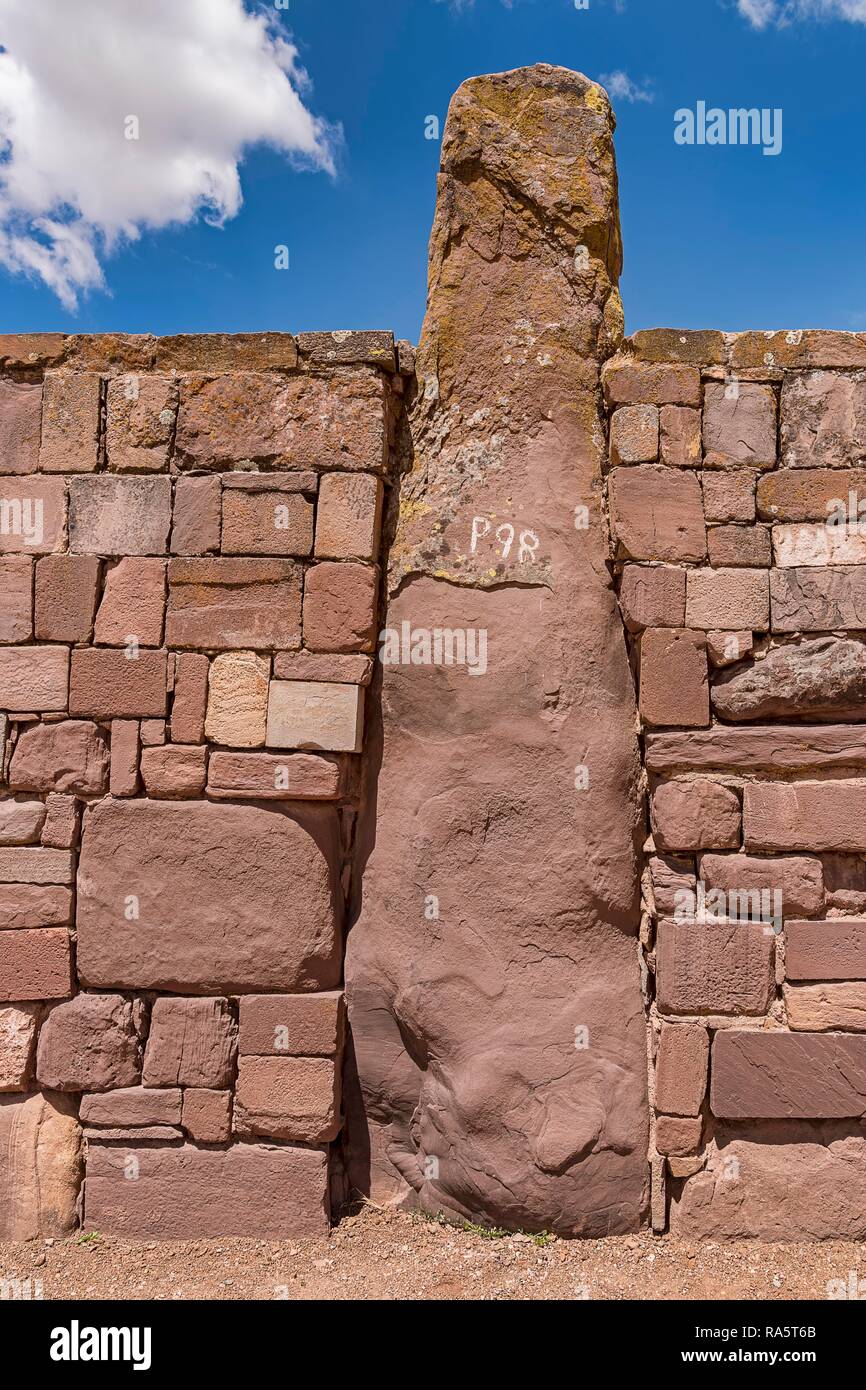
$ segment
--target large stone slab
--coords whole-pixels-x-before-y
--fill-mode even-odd
[[[860,462],[866,453],[866,381],[862,377],[830,371],[815,371],[806,373],[789,373],[784,380],[781,401],[781,454],[787,467],[808,468],[818,465],[843,467]]]
[[[260,1240],[324,1237],[328,1229],[327,1153],[322,1150],[295,1146],[240,1143],[223,1150],[201,1149],[188,1145],[165,1148],[132,1145],[110,1146],[90,1141],[87,1156],[84,1221],[85,1228],[130,1238],[197,1239],[219,1237],[253,1237]],[[130,1161],[135,1163],[135,1180],[130,1179]]]
[[[738,721],[780,718],[793,718],[829,721],[866,719],[866,644],[854,640],[824,637],[774,648],[759,660],[737,666],[717,676],[710,691],[713,709],[724,719]]]
[[[91,808],[85,815],[78,881],[78,971],[87,987],[146,988],[201,995],[243,991],[331,988],[339,981],[339,954],[333,881],[328,859],[332,823],[327,811],[309,815],[309,830],[285,810],[223,804],[107,800]]]
[[[783,770],[831,767],[859,767],[866,764],[866,730],[861,726],[831,725],[817,727],[778,724],[773,726],[733,728],[718,725],[708,730],[646,734],[646,762],[649,769],[658,772],[689,769],[702,770],[722,769],[749,771],[758,768]]]
[[[636,1229],[646,1208],[646,1034],[637,970],[639,804],[634,692],[621,624],[606,567],[609,551],[600,505],[604,431],[599,413],[599,358],[615,348],[622,327],[611,112],[602,90],[577,74],[542,65],[465,83],[453,100],[443,141],[439,200],[432,240],[428,312],[417,361],[421,392],[413,420],[414,464],[403,476],[397,532],[391,554],[389,626],[485,633],[486,670],[473,676],[467,666],[387,664],[381,689],[386,716],[378,791],[361,832],[359,853],[366,866],[360,915],[348,938],[347,983],[362,1093],[355,1114],[354,1185],[377,1195],[508,1226],[596,1234]],[[697,497],[694,551],[703,554]],[[372,763],[378,763],[381,732],[374,725]]]
[[[841,1034],[820,1035],[785,1032],[721,1030],[713,1041],[711,1061],[711,1111],[721,1119],[827,1119],[860,1118],[866,1111],[866,1037]]]
[[[27,1096],[0,1095],[0,1240],[28,1241],[40,1236],[54,1238],[68,1234],[76,1225],[76,1206],[82,1173],[81,1136],[73,1099],[57,1093],[36,1094]]]
[[[302,569],[292,561],[280,559],[192,559],[173,559],[168,566],[169,598],[166,619],[166,641],[169,646],[182,646],[223,651],[244,648],[261,649],[300,646]]]
[[[800,566],[791,568],[774,568],[770,573],[771,628],[775,632],[816,632],[866,628],[866,566],[833,566],[819,567]]]

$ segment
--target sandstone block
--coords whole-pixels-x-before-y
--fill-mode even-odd
[[[0,707],[11,712],[58,712],[66,709],[69,678],[69,651],[64,647],[23,646],[19,647],[0,647]]]
[[[640,714],[646,722],[653,725],[682,725],[694,727],[709,724],[709,696],[706,648],[703,634],[683,629],[646,629],[641,640],[640,665]]]
[[[179,478],[176,482],[170,549],[174,556],[202,556],[219,551],[221,536],[222,490],[220,477],[211,476]]]
[[[37,1076],[41,1086],[60,1091],[102,1091],[137,1085],[141,1070],[139,1045],[133,1020],[133,1005],[118,994],[78,994],[72,999],[53,1008],[41,1027],[37,1052]]]
[[[754,642],[753,633],[747,629],[737,631],[707,631],[707,651],[710,662],[714,667],[723,668],[740,661],[749,655],[753,651]]]
[[[68,887],[24,884],[4,885],[0,886],[0,930],[9,930],[63,926],[71,924],[72,908],[72,893]]]
[[[660,414],[661,436],[660,440],[661,460],[667,467],[690,468],[700,468],[702,460],[701,415],[699,410],[678,406],[669,405],[662,407]]]
[[[609,478],[611,528],[621,554],[635,560],[698,561],[706,559],[706,536],[700,484],[696,475],[688,472],[675,472],[663,466],[642,465],[625,469],[613,468]]]
[[[613,464],[630,464],[656,461],[659,453],[659,409],[653,405],[632,405],[621,407],[612,413],[610,424],[610,457]]]
[[[709,1034],[704,1026],[687,1024],[663,1024],[656,1061],[655,1100],[656,1108],[669,1115],[698,1116],[706,1090],[709,1053]]]
[[[52,793],[47,796],[44,806],[44,822],[41,838],[42,846],[59,849],[71,849],[77,845],[80,817],[79,805],[75,797]]]
[[[35,472],[38,464],[41,425],[42,385],[4,380],[0,382],[0,457],[4,471],[10,474],[26,474]]]
[[[137,721],[113,720],[111,726],[110,785],[110,792],[113,797],[134,796],[139,788],[139,726]]]
[[[740,382],[735,390],[721,383],[708,383],[705,388],[703,425],[704,463],[707,468],[748,467],[762,470],[774,467],[777,459],[777,414],[775,394],[770,386]]]
[[[866,625],[866,567],[798,567],[787,569],[773,569],[770,573],[770,590],[773,632],[803,632],[837,630],[843,628],[863,629]]]
[[[207,795],[215,799],[297,800],[334,800],[341,795],[341,768],[338,760],[304,753],[277,755],[262,753],[238,753],[215,751],[209,757]]]
[[[227,1000],[222,998],[160,998],[154,1001],[144,1061],[143,1082],[145,1087],[193,1086],[217,1089],[232,1085],[237,1031]]]
[[[63,1094],[35,1094],[27,1096],[0,1096],[0,1240],[28,1241],[41,1237],[57,1238],[69,1234],[77,1224],[77,1203],[82,1174],[81,1135],[73,1102]]]
[[[851,521],[860,515],[860,508],[866,501],[866,468],[847,468],[843,474],[837,468],[818,468],[798,467],[780,469],[759,478],[757,488],[757,507],[759,516],[779,522],[825,522],[832,516],[847,515]]]
[[[22,1092],[28,1090],[32,1079],[37,1029],[41,1008],[36,1004],[0,1005],[0,1092]]]
[[[182,1126],[189,1136],[197,1143],[225,1143],[231,1138],[231,1109],[232,1091],[203,1088],[186,1088],[183,1092]]]
[[[762,659],[720,676],[714,683],[711,695],[713,707],[723,718],[734,721],[774,718],[796,718],[831,721],[866,718],[866,646],[862,642],[826,637],[771,649]]]
[[[375,560],[378,554],[383,496],[383,486],[380,479],[370,474],[332,473],[324,475],[320,484],[315,537],[316,558]]]
[[[19,643],[28,641],[33,634],[32,561],[29,557],[13,556],[0,560],[0,643]]]
[[[40,928],[0,932],[0,998],[9,1001],[63,999],[73,991],[69,932],[64,929]]]
[[[353,332],[340,330],[333,332],[310,332],[297,335],[298,348],[302,355],[310,360],[331,365],[347,363],[365,362],[380,366],[390,372],[396,371],[395,346],[392,333],[383,331],[363,331]]]
[[[72,857],[67,851],[26,847],[0,848],[0,882],[29,884],[69,884],[74,877]]]
[[[37,562],[35,584],[35,605],[36,637],[41,640],[71,642],[89,642],[92,636],[100,576],[100,561],[96,557],[81,555],[57,555],[43,557]]]
[[[224,489],[222,506],[222,553],[230,555],[308,556],[313,552],[313,504],[300,493],[262,492],[248,492],[235,489]]]
[[[606,363],[601,374],[606,398],[609,405],[634,404],[701,406],[700,372],[696,367],[666,364],[646,364],[624,358],[614,358]]]
[[[44,376],[39,468],[44,473],[92,473],[98,468],[98,444],[100,401],[100,379],[97,373],[48,370]]]
[[[166,554],[171,517],[171,480],[167,477],[113,476],[105,474],[90,478],[72,479],[69,484],[70,504],[70,552],[110,556],[158,556]]]
[[[317,653],[303,649],[293,652],[279,652],[275,654],[273,672],[275,679],[354,684],[368,686],[371,680],[373,667],[373,658],[361,653],[340,654],[336,653]]]
[[[648,858],[648,867],[650,871],[652,894],[655,911],[658,916],[674,915],[682,901],[695,902],[696,878],[693,859],[654,854]],[[682,898],[684,893],[690,896],[686,899]]]
[[[670,628],[683,626],[685,615],[686,570],[666,565],[640,565],[628,564],[623,570],[619,601],[624,621],[630,632],[637,632],[645,628]]]
[[[815,371],[786,377],[781,396],[782,427],[781,432],[782,457],[788,467],[810,468],[816,465],[843,467],[860,462],[866,453],[866,380],[829,371]]]
[[[376,567],[353,562],[340,563],[324,561],[307,571],[304,587],[303,622],[305,646],[322,651],[344,652],[373,651],[375,638],[378,571]]]
[[[313,994],[295,995],[243,995],[239,1002],[239,1051],[241,1056],[315,1056],[332,1057],[338,1054],[342,1045],[344,1026],[344,996],[339,990]]]
[[[166,719],[145,719],[140,722],[139,729],[139,736],[142,747],[152,747],[163,746],[166,741]]]
[[[95,641],[100,644],[126,646],[133,636],[141,646],[159,647],[162,639],[165,604],[165,561],[147,558],[123,558],[108,571],[103,595],[95,622]]]
[[[203,741],[208,694],[209,660],[205,654],[183,652],[175,658],[175,672],[174,689],[171,713],[171,736],[174,743],[198,743]]]
[[[270,661],[253,651],[220,653],[210,665],[205,733],[208,739],[215,743],[239,747],[256,747],[264,744],[266,730]]]
[[[711,1086],[711,1107],[713,1114],[722,1119],[760,1119],[793,1118],[804,1119],[859,1118],[863,1114],[866,1091],[866,1037],[838,1035],[823,1036],[789,1032],[719,1030],[712,1046]]]
[[[248,648],[261,649],[296,646],[300,644],[301,606],[301,571],[293,562],[281,559],[202,559],[173,559],[169,564],[169,600],[166,627],[166,639],[169,645],[219,650]]]
[[[200,1239],[215,1237],[253,1237],[257,1239],[323,1238],[328,1232],[328,1188],[327,1153],[323,1150],[293,1146],[238,1144],[222,1150],[201,1149],[189,1144],[172,1148],[94,1145],[88,1150],[85,1192],[85,1227],[129,1238]],[[138,1180],[130,1183],[124,1175],[128,1157],[134,1157],[138,1166]]]
[[[64,549],[66,541],[66,481],[61,478],[0,476],[0,554],[21,553],[35,555],[50,554]]]
[[[739,628],[760,631],[769,629],[769,584],[767,571],[752,572],[742,569],[705,569],[689,570],[687,577],[686,606],[686,624],[695,629]]]
[[[233,1123],[235,1132],[245,1137],[258,1136],[311,1143],[324,1143],[336,1138],[341,1125],[338,1077],[334,1062],[324,1057],[247,1057],[239,1059]]]
[[[71,714],[89,716],[96,719],[118,719],[142,717],[164,717],[167,711],[167,658],[165,652],[141,649],[135,657],[123,650],[99,649],[73,649],[71,666],[69,707]]]
[[[106,451],[108,466],[114,472],[161,472],[168,466],[171,439],[177,411],[178,391],[175,378],[153,374],[143,375],[129,374],[109,380],[107,388],[106,415]]]
[[[663,850],[675,852],[739,847],[741,818],[739,798],[731,788],[707,779],[677,779],[659,784],[652,797],[652,826],[656,845]]]
[[[756,472],[743,469],[733,469],[720,472],[705,471],[701,476],[704,510],[707,522],[751,522],[755,519],[756,505]]]
[[[772,727],[749,727],[733,728],[717,725],[710,730],[686,734],[648,734],[646,744],[647,766],[657,772],[691,769],[700,770],[720,769],[750,771],[757,767],[777,770],[834,767],[861,767],[866,765],[866,729],[862,726],[829,726],[787,725]]]
[[[749,782],[744,789],[743,821],[745,845],[748,850],[866,851],[866,781],[771,783]]]
[[[659,1011],[664,1014],[764,1014],[768,1008],[773,986],[773,933],[758,923],[745,922],[727,923],[668,919],[659,923],[657,949],[657,994]]]
[[[147,795],[153,798],[165,798],[169,799],[193,797],[203,795],[207,778],[207,749],[201,746],[172,745],[144,748],[141,755],[141,773]]]
[[[757,919],[761,914],[761,894],[780,892],[782,912],[786,918],[792,914],[816,915],[822,911],[824,902],[824,882],[821,861],[816,857],[801,856],[759,857],[746,854],[732,855],[706,853],[699,858],[699,874],[708,889],[722,889],[728,896],[732,913],[735,905],[739,915]]]
[[[733,566],[756,567],[768,567],[772,562],[772,554],[769,528],[761,526],[723,525],[709,528],[707,534],[708,555],[711,565],[715,567]]]
[[[28,845],[38,843],[47,808],[39,801],[0,800],[0,846]]]
[[[866,980],[783,986],[783,994],[789,1028],[796,1031],[821,1032],[833,1031],[866,1032]]]
[[[273,680],[269,688],[266,742],[269,747],[320,749],[324,751],[361,752],[363,739],[364,694],[361,687],[320,682],[288,681]]]
[[[291,369],[297,366],[298,356],[296,340],[290,333],[217,333],[169,335],[155,339],[155,364],[161,370],[184,372],[207,372],[214,373],[236,370],[240,362],[244,367],[261,368],[272,371]]]
[[[198,994],[334,987],[339,974],[333,877],[326,857],[332,822],[323,815],[312,822],[312,833],[282,810],[204,802],[183,803],[140,801],[104,801],[90,808],[84,821],[78,883],[78,969],[86,986],[168,990]],[[139,898],[139,919],[134,932],[123,914],[124,899],[132,891]]]
[[[311,471],[292,470],[288,472],[237,471],[221,474],[222,489],[241,489],[248,492],[272,492],[305,493],[315,497],[319,487],[319,475]]]
[[[155,1125],[181,1125],[182,1093],[178,1088],[155,1089],[138,1085],[82,1096],[79,1115],[82,1124],[98,1128],[132,1128]]]
[[[787,920],[785,924],[785,969],[787,979],[814,981],[866,981],[866,920],[842,917],[819,921]]]
[[[702,1133],[702,1122],[700,1118],[682,1117],[659,1115],[656,1122],[656,1148],[661,1154],[678,1156],[695,1153],[700,1148]]]
[[[53,792],[84,796],[98,796],[106,789],[109,760],[105,737],[96,725],[88,721],[64,720],[53,724],[41,723],[25,728],[20,735],[13,754],[9,771],[9,787],[11,791]]]
[[[866,533],[860,534],[859,523],[849,524],[802,523],[778,524],[772,528],[775,563],[782,567],[848,565],[857,565],[866,562]]]

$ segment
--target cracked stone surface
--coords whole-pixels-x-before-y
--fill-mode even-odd
[[[743,721],[770,718],[788,718],[821,720],[866,719],[866,646],[860,641],[827,637],[775,648],[760,660],[739,665],[718,676],[712,686],[711,701],[715,712],[724,719]]]

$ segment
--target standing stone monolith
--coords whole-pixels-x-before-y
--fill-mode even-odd
[[[430,257],[427,313],[417,359],[417,391],[390,561],[388,610],[382,639],[381,768],[368,808],[361,897],[348,945],[347,983],[363,1113],[350,1118],[351,1176],[380,1199],[414,1199],[425,1209],[518,1228],[596,1235],[636,1229],[647,1202],[646,1035],[638,968],[639,852],[643,821],[634,691],[610,576],[603,502],[600,366],[622,338],[622,312],[617,286],[621,257],[611,108],[604,90],[578,73],[543,65],[467,81],[452,100],[444,136]]]

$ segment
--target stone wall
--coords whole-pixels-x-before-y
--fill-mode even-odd
[[[0,340],[0,1114],[0,1235],[21,1238],[84,1226],[134,1235],[287,1234],[326,1229],[331,1181],[338,1181],[343,1037],[342,954],[367,695],[378,623],[381,517],[403,384],[390,334],[169,338],[9,338]]]
[[[866,470],[866,338],[828,332],[741,333],[659,331],[636,334],[602,372],[609,413],[609,516],[622,612],[638,686],[651,825],[644,889],[652,1053],[654,1216],[663,1227],[667,1176],[672,1230],[687,1237],[863,1237],[866,1232],[866,1139],[862,1125],[866,1079],[866,572]]]

